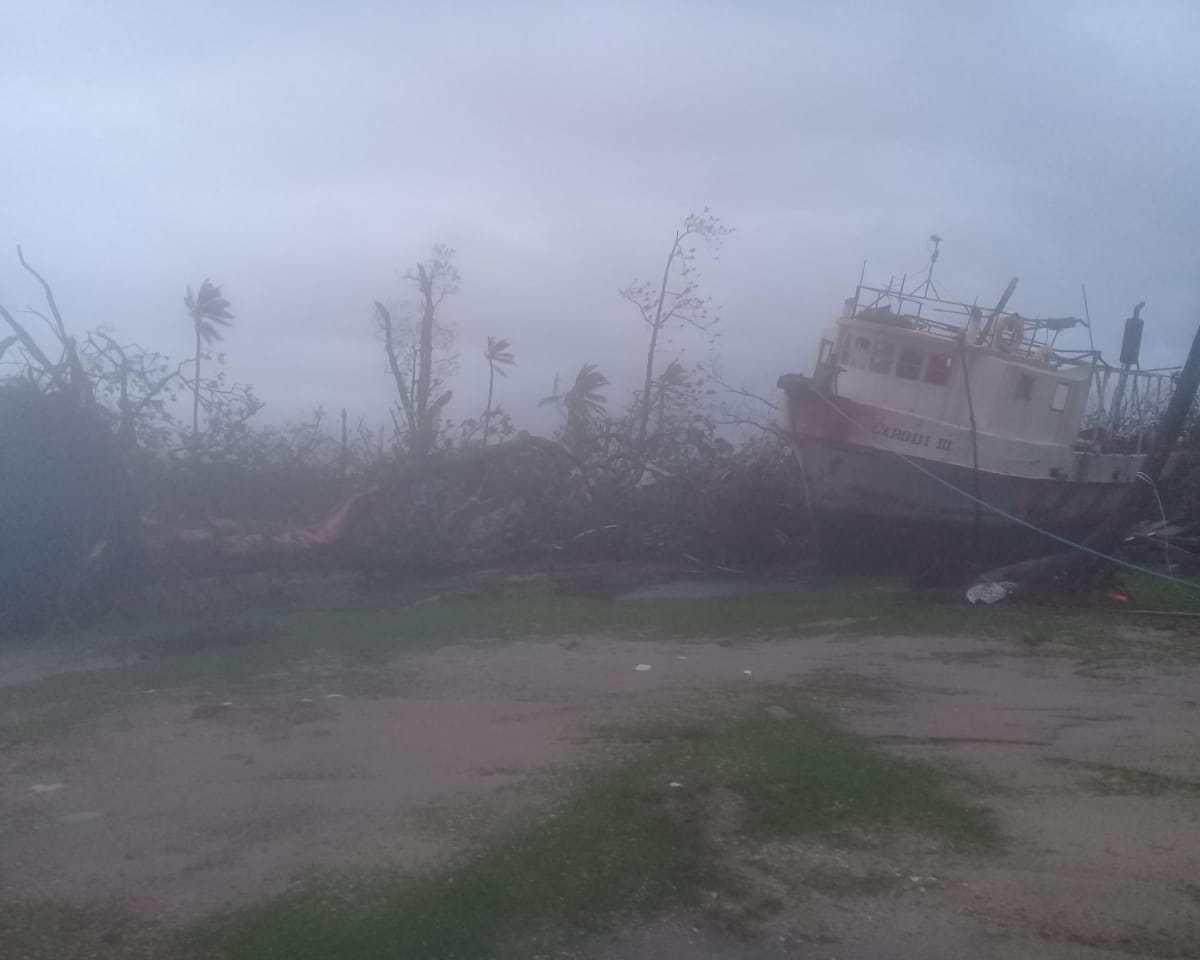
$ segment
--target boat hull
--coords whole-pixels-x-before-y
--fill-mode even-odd
[[[889,561],[901,556],[926,555],[931,562],[960,556],[1000,559],[1051,552],[1064,547],[1046,533],[1076,541],[1085,536],[1121,503],[1129,485],[1015,477],[973,471],[969,468],[911,457],[906,461],[890,451],[827,440],[797,437],[811,507],[824,551],[867,560]],[[978,497],[990,506],[980,507],[964,493],[974,495],[978,481]],[[1015,522],[1013,516],[1038,529]]]

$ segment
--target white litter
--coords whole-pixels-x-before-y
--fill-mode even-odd
[[[673,781],[668,784],[669,788],[682,788],[683,784],[677,781]]]
[[[982,603],[989,605],[994,604],[1004,599],[1016,590],[1018,585],[1011,581],[984,581],[971,586],[966,593],[966,598],[971,604]]]
[[[679,661],[685,661],[688,659],[687,656],[682,655],[678,655],[674,658]]]
[[[312,703],[315,701],[311,698],[301,698],[300,702],[305,703]]]
[[[748,669],[744,669],[746,670],[743,670],[744,675],[748,676],[752,676],[752,670]]]
[[[635,671],[642,672],[647,672],[653,669],[650,664],[640,663],[635,666]]]
[[[226,702],[222,702],[221,706],[224,707],[231,707],[235,704],[231,701],[224,701]]]
[[[325,699],[343,699],[345,695],[338,693],[330,693],[325,695]]]
[[[66,785],[63,783],[52,783],[48,784],[35,784],[31,786],[31,791],[38,794],[46,794],[55,792],[63,788]]]

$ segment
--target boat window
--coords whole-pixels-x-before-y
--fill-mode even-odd
[[[890,374],[896,350],[895,342],[885,339],[880,339],[875,342],[870,359],[870,370],[877,373]]]
[[[818,363],[825,366],[830,360],[833,344],[830,340],[822,339],[820,345],[819,359]]]
[[[1052,411],[1060,412],[1066,409],[1070,394],[1070,384],[1060,381],[1056,385],[1051,404]]]
[[[896,371],[897,376],[904,379],[915,380],[919,379],[924,356],[921,351],[910,348],[906,348],[901,351]]]
[[[1032,375],[1024,372],[1020,372],[1016,390],[1016,400],[1031,401],[1035,379]]]
[[[842,364],[848,363],[848,351],[849,333],[843,329],[839,334],[837,344],[837,356]]]
[[[934,385],[947,385],[950,379],[953,357],[949,354],[931,354],[926,365],[924,378],[925,382]]]
[[[867,369],[871,345],[870,339],[864,336],[854,336],[852,343],[849,360],[849,365],[856,369]]]

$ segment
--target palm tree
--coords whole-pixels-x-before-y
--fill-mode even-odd
[[[586,437],[595,419],[605,414],[606,398],[598,391],[609,384],[607,377],[592,362],[582,365],[571,388],[564,393],[559,392],[557,377],[552,394],[539,401],[539,406],[554,405],[564,412],[566,421],[563,433],[563,444],[572,449],[577,448]]]
[[[508,377],[504,366],[515,366],[515,357],[511,350],[511,343],[506,339],[498,339],[488,336],[487,345],[484,356],[489,365],[489,385],[486,408],[483,417],[483,432],[482,445],[486,446],[489,433],[490,421],[493,410],[492,406],[494,387],[494,381],[497,374],[503,377]]]
[[[203,346],[223,339],[219,327],[229,326],[233,316],[230,310],[230,303],[222,294],[221,288],[206,278],[199,287],[199,292],[194,294],[192,288],[188,286],[184,302],[194,327],[195,339],[195,366],[193,382],[193,419],[192,442],[194,451],[198,446],[199,407],[200,399],[200,369]]]

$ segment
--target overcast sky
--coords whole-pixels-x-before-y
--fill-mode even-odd
[[[537,423],[530,408],[554,377],[593,360],[624,390],[636,380],[646,331],[616,291],[632,279],[658,274],[676,221],[706,204],[736,231],[702,276],[722,308],[724,365],[731,375],[769,393],[779,373],[810,367],[817,333],[852,291],[863,258],[877,280],[922,268],[931,231],[945,238],[937,278],[956,297],[994,301],[1012,274],[1022,279],[1011,306],[1024,314],[1081,314],[1079,285],[1086,282],[1100,345],[1112,349],[1132,304],[1147,300],[1145,366],[1180,361],[1200,314],[1200,4],[1147,2],[882,4],[776,3],[370,4],[322,2],[49,2],[0,12],[0,302],[19,307],[35,298],[11,251],[18,242],[53,282],[74,330],[107,323],[125,338],[178,356],[190,348],[182,290],[208,276],[224,285],[238,320],[226,343],[233,374],[256,385],[274,421],[319,405],[382,418],[391,388],[370,318],[370,301],[403,296],[398,274],[438,241],[457,248],[464,290],[445,307],[463,357],[454,413],[476,413],[483,403],[482,347],[488,334],[510,337],[520,363],[501,396],[520,422]],[[671,346],[694,360],[704,352],[686,338]]]

